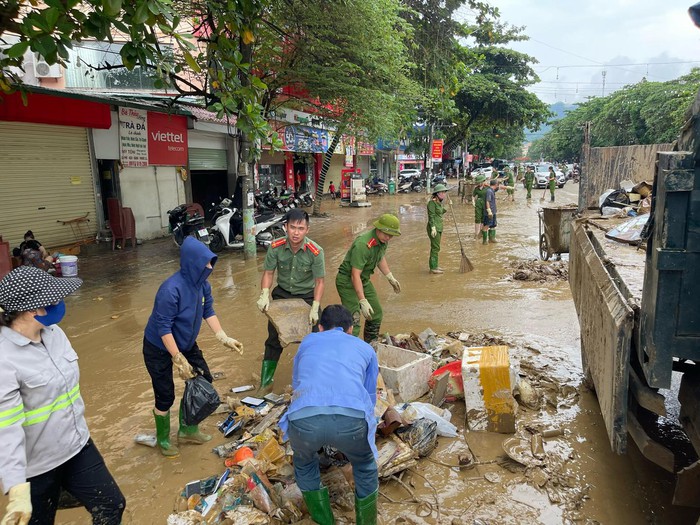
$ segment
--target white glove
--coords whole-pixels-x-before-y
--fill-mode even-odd
[[[400,293],[401,292],[401,288],[400,283],[396,280],[391,272],[390,272],[384,277],[386,277],[393,289],[396,294]]]
[[[372,307],[367,299],[361,299],[359,302],[362,315],[367,319],[371,319],[374,312],[374,311]]]
[[[489,210],[488,208],[487,213],[487,214],[490,218],[493,217],[493,213],[490,208]]]
[[[319,313],[320,303],[317,301],[313,301],[309,315],[309,322],[312,326],[319,322]]]
[[[435,238],[437,234],[437,231],[435,226],[433,226],[432,225],[430,234],[431,238]]]
[[[195,374],[192,366],[182,354],[179,352],[172,357],[172,361],[178,372],[179,377],[183,380],[188,380],[195,377]]]
[[[227,347],[236,351],[242,355],[243,353],[243,346],[240,342],[235,339],[228,336],[223,329],[215,334],[216,339],[222,344]]]
[[[29,481],[13,486],[9,491],[9,499],[1,525],[27,525],[32,515],[31,494]]]
[[[261,312],[265,312],[269,309],[270,301],[270,292],[269,288],[263,288],[261,292],[260,296],[257,302],[257,306]]]

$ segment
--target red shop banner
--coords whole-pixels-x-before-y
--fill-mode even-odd
[[[444,139],[437,139],[432,141],[432,154],[431,156],[433,160],[442,160],[443,154],[443,149]]]
[[[188,154],[187,147],[187,119],[183,116],[152,112],[148,111],[148,165],[183,166],[187,165]]]

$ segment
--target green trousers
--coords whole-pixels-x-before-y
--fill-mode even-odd
[[[433,270],[438,268],[438,259],[440,250],[441,238],[442,232],[438,230],[435,237],[430,237],[431,229],[429,225],[427,229],[428,236],[430,243],[429,269]]]
[[[531,183],[527,184],[526,185],[527,195],[527,199],[531,199],[532,198],[532,194],[533,184]]]
[[[336,287],[341,300],[342,305],[350,311],[353,317],[353,335],[359,338],[362,314],[361,314],[358,296],[353,287],[350,277],[339,274],[336,277]],[[366,342],[370,342],[378,338],[383,316],[383,312],[377,296],[376,290],[370,280],[363,281],[363,289],[365,297],[369,302],[374,312],[372,318],[365,321],[363,338]]]

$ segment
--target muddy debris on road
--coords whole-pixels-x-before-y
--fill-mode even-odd
[[[583,520],[582,508],[590,488],[576,471],[577,456],[570,442],[577,437],[565,430],[575,411],[580,381],[562,365],[565,357],[542,351],[532,342],[482,333],[451,332],[440,336],[428,328],[421,333],[386,335],[378,345],[392,346],[412,359],[407,364],[381,363],[375,412],[379,425],[376,439],[380,485],[379,523],[522,523],[526,521],[550,523],[574,523]],[[177,506],[168,518],[168,525],[210,524],[277,524],[310,523],[301,492],[295,483],[291,446],[283,440],[277,424],[289,402],[291,391],[257,400],[241,389],[231,386],[219,412],[219,428],[230,440],[212,450],[223,459],[222,471],[205,480],[189,483],[179,496]],[[322,483],[328,487],[337,523],[354,523],[354,491],[351,465],[340,451],[325,446],[321,453]],[[469,421],[473,410],[482,410],[491,420],[500,418],[505,407],[486,398],[494,380],[508,387],[493,394],[513,400],[514,432],[509,434],[472,430],[477,420]],[[430,356],[422,397],[403,400],[402,392],[416,392],[413,382],[425,362],[422,356]],[[506,347],[508,360],[490,371],[486,356],[492,349]],[[475,387],[485,405],[473,408]],[[407,366],[410,374],[393,374]],[[482,384],[472,384],[474,374]]]
[[[568,281],[568,262],[564,261],[544,261],[533,259],[532,260],[518,261],[511,263],[509,267],[513,270],[510,276],[511,280],[524,281],[551,282],[556,281]]]

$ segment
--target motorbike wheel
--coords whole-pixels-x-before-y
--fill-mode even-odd
[[[218,253],[224,249],[225,245],[225,241],[222,235],[219,231],[212,232],[209,247],[214,253]]]
[[[424,190],[425,189],[421,186],[417,186],[412,189],[416,192],[423,192]]]
[[[273,239],[276,239],[281,238],[286,236],[286,233],[283,227],[279,225],[276,225],[271,227],[270,231],[273,237]]]

